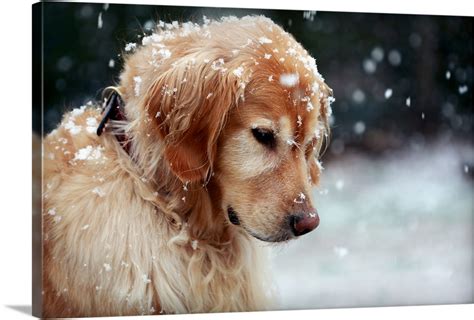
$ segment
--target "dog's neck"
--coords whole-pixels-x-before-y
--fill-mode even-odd
[[[128,123],[126,130],[131,142],[130,155],[136,167],[137,176],[151,188],[150,193],[157,197],[162,206],[157,209],[165,214],[171,212],[170,221],[179,226],[186,224],[191,238],[207,242],[216,246],[220,246],[225,243],[233,242],[231,238],[238,232],[226,219],[220,204],[220,189],[214,177],[207,181],[200,181],[192,183],[183,183],[172,171],[163,154],[163,143],[158,139],[153,139],[151,135],[147,134],[140,119]]]

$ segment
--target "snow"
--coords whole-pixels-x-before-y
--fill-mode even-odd
[[[114,68],[115,64],[115,63],[114,59],[110,59],[108,63],[108,67],[110,68]]]
[[[461,95],[465,94],[468,90],[468,89],[467,85],[461,85],[463,86],[459,86],[458,91],[460,95]]]
[[[102,12],[100,12],[98,16],[98,20],[97,27],[98,29],[102,29],[103,25]]]
[[[376,62],[371,59],[365,59],[363,62],[363,67],[364,71],[368,74],[372,74],[376,71],[377,67],[377,66]]]
[[[284,86],[285,87],[292,87],[296,86],[299,82],[299,75],[296,73],[285,73],[287,74],[282,74],[280,77],[280,84]]]
[[[52,216],[55,216],[56,214],[56,208],[52,208],[48,210],[48,214]]]
[[[99,187],[95,187],[92,191],[92,193],[93,193],[99,196],[100,197],[104,197],[106,195],[105,192],[102,191]]]
[[[273,75],[271,75],[268,77],[268,81],[271,82],[273,81]]]
[[[87,125],[86,130],[90,133],[95,133],[97,131],[98,123],[97,119],[94,117],[89,117],[86,119],[86,123]]]
[[[189,181],[187,181],[187,182],[183,184],[183,191],[187,192],[188,190]]]
[[[241,78],[242,74],[243,74],[244,68],[241,66],[239,66],[239,67],[233,70],[232,72],[236,77]]]
[[[66,123],[64,127],[65,127],[65,129],[69,131],[71,135],[75,135],[81,132],[82,128],[82,127],[75,124],[74,119],[72,116]]]
[[[103,266],[106,272],[110,272],[112,269],[113,268],[109,265],[111,264],[105,263],[104,262]]]
[[[411,97],[407,97],[406,100],[406,106],[409,107],[411,106]]]
[[[85,225],[80,229],[83,230],[87,230],[90,226],[91,225],[87,224]]]
[[[162,57],[163,59],[167,59],[171,57],[171,53],[172,54],[170,50],[165,48],[161,48],[158,52]]]
[[[258,40],[260,44],[271,44],[273,41],[270,39],[266,37],[263,36],[258,39]]]
[[[325,171],[321,178],[321,186],[313,191],[314,204],[322,221],[316,230],[282,245],[271,245],[271,266],[280,297],[279,309],[297,309],[463,303],[472,303],[472,221],[474,209],[472,180],[463,171],[467,159],[474,159],[474,147],[470,145],[458,145],[441,141],[437,144],[423,147],[417,150],[409,148],[377,158],[368,155],[351,153],[347,149],[341,158],[328,160]],[[336,183],[340,180],[344,180],[344,188],[338,191]]]
[[[142,277],[142,281],[146,284],[147,284],[151,283],[151,279],[148,278],[150,277],[146,274],[143,274]]]
[[[318,160],[316,160],[316,164],[320,172],[322,172],[324,169],[324,167],[323,167],[321,162]]]
[[[264,54],[264,59],[268,59],[267,60],[271,58],[273,56],[270,54]]]
[[[365,100],[365,94],[361,89],[357,88],[357,89],[353,91],[352,98],[352,99],[355,103],[360,104],[364,102]]]
[[[101,158],[102,157],[102,153],[103,147],[97,146],[94,147],[90,145],[85,147],[78,150],[75,154],[75,156],[73,160],[97,160]]]
[[[318,11],[304,11],[303,14],[303,19],[305,20],[314,21],[314,18],[317,12]]]
[[[206,97],[206,99],[208,99],[212,97],[213,95],[213,93],[209,93]]]
[[[401,53],[397,50],[392,50],[389,52],[388,59],[389,63],[393,66],[398,66],[401,64],[402,58]]]
[[[448,81],[451,77],[451,73],[448,69],[448,71],[446,71],[445,76],[445,77]]]
[[[391,88],[387,88],[384,93],[385,100],[386,99],[392,98],[391,97],[393,93],[393,90]]]
[[[297,123],[298,127],[301,127],[302,125],[302,117],[299,115],[297,115]]]
[[[312,103],[310,102],[312,101],[308,101],[306,109],[309,113],[310,112],[315,109],[314,108],[314,107]]]
[[[295,203],[303,203],[305,201],[306,197],[303,192],[301,192],[297,195],[299,196],[292,201]]]
[[[142,78],[139,76],[135,76],[133,79],[135,84],[134,87],[134,93],[137,98],[140,94],[140,89],[142,81]]]
[[[344,187],[344,180],[340,179],[336,181],[335,186],[338,191],[342,190]]]
[[[381,62],[383,60],[384,56],[384,50],[380,47],[375,47],[371,52],[371,57],[377,62]]]
[[[360,135],[364,133],[366,129],[365,123],[361,121],[359,121],[355,123],[353,129],[356,134]]]
[[[198,240],[192,240],[191,245],[193,250],[197,250],[198,246]]]
[[[340,258],[344,258],[349,252],[349,250],[348,249],[344,247],[339,247],[337,246],[333,248],[334,253]]]
[[[70,113],[72,117],[75,117],[83,114],[85,110],[86,107],[84,106],[79,107],[81,108],[75,108],[70,112],[72,113]]]
[[[423,111],[421,114],[421,117],[424,121],[425,117],[425,113]]]
[[[134,43],[130,42],[132,43],[127,43],[125,47],[125,51],[128,52],[129,52],[136,49],[137,45],[138,44]]]

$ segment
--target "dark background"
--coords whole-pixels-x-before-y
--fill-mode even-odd
[[[68,3],[44,3],[43,19],[44,27],[44,133],[51,131],[59,122],[64,111],[98,98],[102,89],[117,82],[121,67],[121,54],[127,42],[141,42],[140,37],[151,32],[156,20],[202,22],[202,15],[213,18],[231,15],[239,16],[261,14],[272,19],[293,35],[316,59],[319,70],[334,91],[336,101],[333,105],[334,118],[330,148],[326,155],[330,157],[342,155],[348,150],[380,155],[405,147],[417,149],[436,140],[472,142],[473,117],[472,98],[472,17],[452,17],[359,13],[308,12],[296,11],[204,8],[112,4],[107,8],[100,4]],[[33,128],[37,132],[41,132],[41,118],[34,118]],[[102,14],[103,26],[98,28],[98,15]],[[393,95],[387,99],[384,94],[389,87]],[[467,85],[467,92],[461,94],[459,89]],[[405,106],[408,96],[411,100],[411,107]],[[114,60],[115,66],[109,67],[110,58]],[[34,110],[39,111],[41,106],[35,103]],[[449,70],[450,78],[445,75]]]

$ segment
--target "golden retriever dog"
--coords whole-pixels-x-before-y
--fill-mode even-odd
[[[266,310],[275,308],[271,279],[267,277],[264,242],[282,242],[302,235],[316,228],[320,222],[310,188],[318,182],[322,167],[318,163],[319,152],[327,136],[332,93],[317,70],[315,61],[295,39],[266,17],[226,17],[216,22],[204,18],[204,23],[158,23],[155,33],[143,37],[141,44],[129,43],[125,48],[124,66],[116,89],[124,115],[110,118],[102,135],[96,130],[104,115],[100,107],[90,104],[65,114],[61,124],[44,139],[43,229],[43,312],[45,317],[94,316]]]

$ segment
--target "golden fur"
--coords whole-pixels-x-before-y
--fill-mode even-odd
[[[268,241],[282,241],[291,238],[283,227],[287,213],[312,207],[311,185],[318,182],[320,172],[317,157],[328,128],[330,90],[318,73],[314,61],[292,37],[265,17],[224,18],[199,26],[195,24],[165,25],[153,35],[143,39],[143,44],[126,56],[119,87],[123,94],[127,121],[112,121],[101,137],[94,133],[102,112],[95,106],[86,106],[66,114],[61,124],[44,139],[43,238],[43,316],[48,317],[127,315],[143,314],[266,310],[274,307],[270,281],[266,279],[264,250],[253,237]],[[265,127],[276,133],[277,147],[271,151],[253,138],[251,128]],[[113,134],[125,132],[130,141],[130,155],[125,152]],[[231,204],[239,214],[241,226],[230,224],[226,211]],[[295,75],[299,77],[288,82],[283,77]]]

